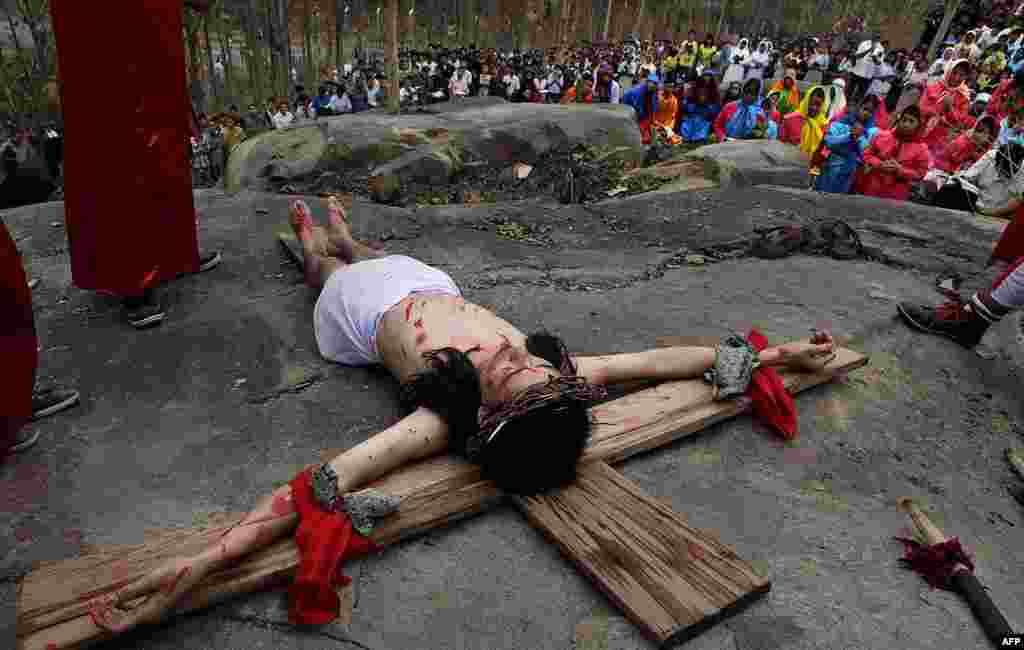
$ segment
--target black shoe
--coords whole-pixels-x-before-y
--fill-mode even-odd
[[[978,345],[990,325],[973,310],[971,305],[952,300],[937,307],[921,306],[903,302],[897,306],[898,312],[906,323],[917,330],[947,337],[966,348],[971,349]]]
[[[33,392],[33,412],[32,421],[37,420],[66,409],[78,403],[80,396],[79,391],[51,387]]]
[[[142,297],[125,299],[123,304],[127,320],[130,324],[139,329],[158,325],[163,321],[166,315],[161,299],[155,290],[149,289]]]
[[[200,252],[199,259],[200,257],[200,264],[197,273],[201,273],[212,269],[219,265],[222,259],[221,253],[218,251],[212,251],[214,252],[206,253]]]

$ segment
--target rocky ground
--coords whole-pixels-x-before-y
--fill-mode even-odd
[[[1007,492],[1020,485],[1003,459],[1006,447],[1024,445],[1019,321],[1010,317],[989,333],[979,353],[909,331],[895,317],[895,300],[938,301],[935,276],[956,270],[974,287],[987,281],[982,266],[1003,224],[956,213],[859,197],[828,197],[784,186],[739,184],[723,189],[654,192],[578,205],[539,199],[483,205],[384,206],[358,198],[351,215],[356,233],[450,272],[472,301],[489,306],[527,331],[545,327],[562,335],[576,354],[643,350],[664,334],[718,335],[756,325],[775,342],[806,336],[810,327],[827,328],[872,359],[864,370],[798,398],[800,438],[786,445],[744,416],[620,465],[626,476],[732,546],[774,581],[770,595],[686,644],[689,650],[927,649],[960,650],[988,647],[965,603],[899,567],[900,547],[891,537],[907,533],[908,519],[894,508],[897,496],[917,496],[948,534],[959,536],[976,558],[979,575],[1016,629],[1024,629],[1024,510]],[[140,543],[147,529],[197,526],[212,513],[241,510],[329,450],[357,444],[401,415],[393,381],[381,370],[334,367],[317,354],[310,317],[315,297],[277,247],[273,234],[285,221],[289,195],[197,191],[202,245],[224,251],[225,261],[217,270],[169,285],[170,313],[162,327],[139,333],[119,321],[116,303],[72,287],[60,202],[28,207],[3,214],[34,277],[43,380],[72,384],[82,391],[82,406],[39,423],[41,443],[0,469],[8,525],[0,533],[0,584],[7,637],[12,639],[17,579],[38,562],[74,557],[93,546]],[[345,566],[357,584],[354,621],[304,632],[287,625],[287,595],[280,591],[253,595],[108,643],[107,648],[241,649],[266,648],[648,648],[652,645],[511,508],[500,508]],[[751,258],[747,244],[757,228],[843,218],[861,234],[866,255],[850,261],[802,253],[774,261]],[[308,197],[319,220],[327,213],[316,197]]]

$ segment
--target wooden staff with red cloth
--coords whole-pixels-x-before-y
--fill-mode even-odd
[[[974,574],[974,565],[956,538],[948,538],[919,508],[912,499],[904,497],[898,500],[898,508],[910,515],[915,527],[924,538],[926,543],[903,538],[895,538],[905,544],[906,552],[903,563],[923,576],[933,588],[942,588],[960,593],[968,603],[990,641],[998,648],[1012,633],[1008,623]]]

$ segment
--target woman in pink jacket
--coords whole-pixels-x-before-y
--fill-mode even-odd
[[[912,183],[922,180],[930,166],[931,159],[928,148],[921,139],[922,123],[920,110],[915,106],[910,106],[901,113],[893,130],[877,132],[864,154],[865,167],[858,183],[858,193],[875,197],[905,200],[909,197]]]
[[[939,157],[951,141],[961,132],[971,128],[972,124],[969,108],[969,92],[963,82],[970,70],[970,62],[965,59],[958,59],[949,64],[943,78],[929,85],[922,97],[919,105],[923,126],[923,138],[934,157]]]

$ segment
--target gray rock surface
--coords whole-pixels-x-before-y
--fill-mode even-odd
[[[808,170],[809,160],[797,147],[774,140],[751,140],[711,144],[700,147],[687,154],[685,158],[701,160],[706,163],[708,176],[718,181],[722,187],[762,184],[772,184],[800,188],[808,188],[809,181]]]
[[[229,191],[265,188],[271,175],[283,180],[310,173],[319,167],[360,167],[376,169],[412,152],[430,153],[449,146],[466,156],[500,164],[522,161],[530,164],[551,148],[564,144],[584,143],[600,147],[628,147],[634,151],[638,161],[642,159],[642,148],[633,110],[625,106],[514,104],[495,98],[478,98],[452,104],[441,104],[431,108],[432,113],[393,115],[377,111],[326,118],[311,124],[265,133],[243,143],[231,155],[225,184]]]
[[[768,187],[733,187],[728,190],[644,195],[581,207],[528,202],[491,206],[448,206],[412,211],[357,201],[350,215],[357,237],[388,240],[389,250],[415,256],[450,273],[471,301],[489,306],[527,332],[544,327],[563,336],[574,354],[642,351],[663,335],[713,335],[757,325],[773,342],[808,336],[808,327],[828,328],[871,357],[869,367],[797,398],[800,438],[784,445],[749,417],[732,420],[618,466],[631,481],[719,537],[773,580],[772,593],[686,644],[686,650],[732,649],[983,650],[988,644],[964,602],[898,566],[902,549],[890,537],[905,533],[909,520],[894,507],[898,496],[917,496],[948,534],[959,536],[976,559],[979,575],[1015,630],[1024,629],[1024,512],[1006,491],[1019,483],[1003,459],[1005,447],[1022,444],[1021,364],[1014,320],[1007,319],[983,341],[996,355],[988,360],[942,339],[912,332],[895,319],[893,299],[937,302],[933,270],[945,265],[979,275],[1000,227],[995,222],[913,205]],[[36,423],[41,443],[0,467],[5,526],[0,527],[1,637],[12,639],[17,578],[36,562],[77,557],[86,546],[141,543],[147,529],[198,526],[210,512],[241,511],[332,449],[349,448],[388,426],[401,414],[394,380],[379,369],[338,367],[319,358],[310,321],[315,297],[277,248],[273,233],[286,219],[290,197],[246,192],[231,196],[211,190],[197,192],[202,247],[224,251],[221,267],[168,285],[169,317],[160,328],[139,332],[120,322],[116,302],[72,287],[64,232],[49,225],[63,218],[63,203],[37,205],[3,213],[31,276],[42,279],[33,296],[41,347],[39,383],[63,382],[82,390],[82,406]],[[354,621],[304,631],[288,626],[285,590],[255,594],[100,645],[104,650],[237,650],[485,648],[494,650],[590,648],[649,649],[651,644],[513,508],[500,508],[345,565],[356,586]],[[877,253],[876,260],[842,261],[800,255],[772,261],[706,255],[703,266],[687,266],[685,255],[726,250],[757,228],[831,217],[848,219]],[[497,222],[528,225],[530,239],[515,242],[498,236]],[[308,198],[317,221],[327,218],[322,202]]]

